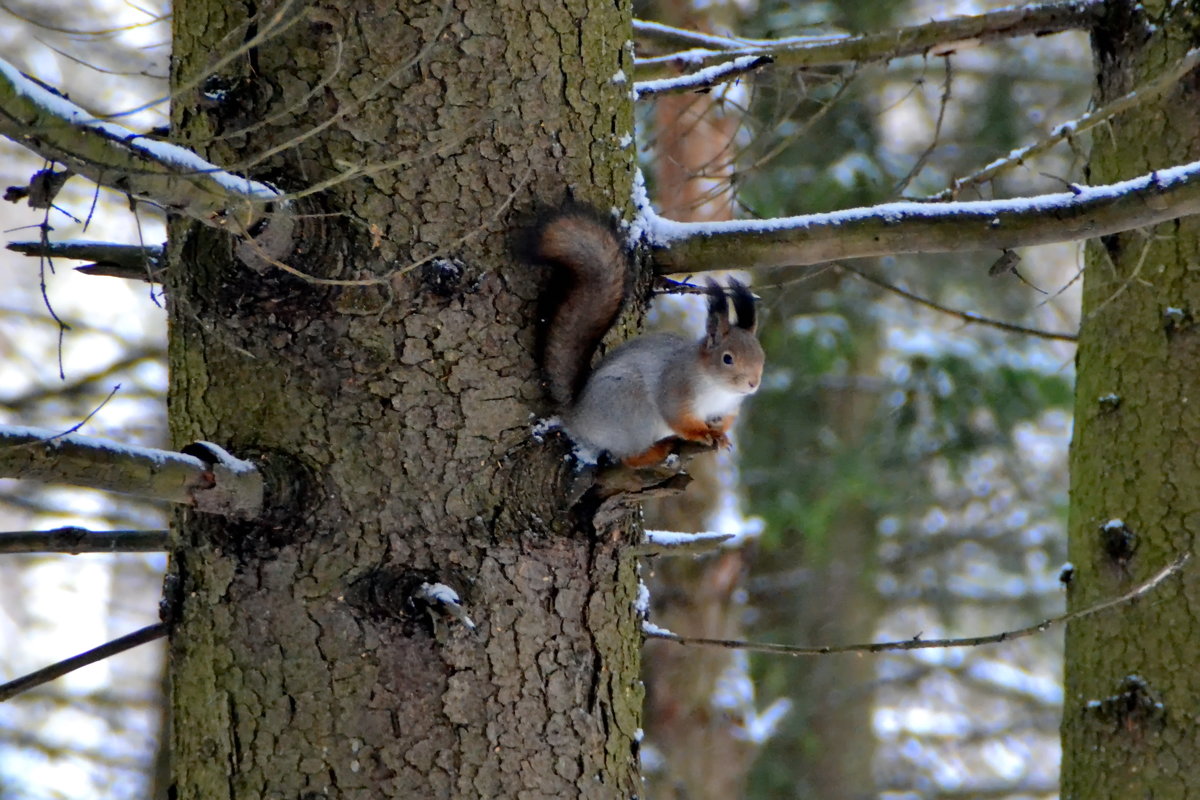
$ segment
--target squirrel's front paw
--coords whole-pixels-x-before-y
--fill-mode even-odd
[[[731,443],[728,437],[725,433],[718,431],[711,431],[709,436],[710,444],[717,449],[728,449],[731,447]]]

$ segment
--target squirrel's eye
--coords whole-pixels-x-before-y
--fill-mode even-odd
[[[734,357],[731,353],[727,352],[723,354],[723,363],[727,365],[732,365],[734,362]]]

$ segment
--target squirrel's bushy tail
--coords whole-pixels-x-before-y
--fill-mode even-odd
[[[619,312],[624,299],[629,273],[629,260],[614,225],[592,210],[574,206],[556,213],[541,222],[533,238],[533,257],[559,268],[561,282],[555,310],[545,331],[542,358],[551,397],[560,409],[572,402],[586,381],[595,349]]]

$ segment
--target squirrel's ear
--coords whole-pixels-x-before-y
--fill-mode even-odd
[[[711,347],[715,347],[728,333],[730,329],[729,316],[729,302],[723,289],[713,278],[707,278],[706,283],[706,291],[708,298],[708,309],[706,325],[706,343]]]
[[[737,327],[744,329],[752,333],[756,331],[757,322],[756,317],[756,303],[754,295],[745,284],[735,279],[731,279],[730,284],[733,305],[737,318]]]

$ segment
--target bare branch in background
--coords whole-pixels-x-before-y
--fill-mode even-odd
[[[1168,578],[1179,572],[1190,559],[1190,553],[1186,553],[1151,577],[1120,596],[1103,601],[1079,610],[1063,614],[1023,628],[985,636],[938,639],[922,639],[919,634],[908,640],[857,644],[824,646],[802,646],[734,640],[712,639],[681,636],[648,623],[643,625],[643,632],[646,637],[666,640],[685,645],[703,645],[798,657],[853,653],[876,653],[923,649],[969,647],[1005,642],[1038,634],[1052,627],[1065,624],[1135,600],[1156,588]]]
[[[51,242],[33,241],[15,241],[7,244],[6,248],[25,255],[76,260],[84,260],[95,262],[75,269],[86,274],[119,277],[147,281],[156,281],[163,266],[162,261],[164,249],[162,245],[141,246],[79,240],[64,240]]]
[[[672,39],[683,44],[700,44],[704,47],[663,56],[637,59],[637,78],[642,79],[666,76],[726,61],[735,56],[771,55],[780,66],[808,67],[855,63],[861,64],[913,55],[944,55],[985,42],[1027,35],[1043,35],[1092,27],[1104,5],[1094,0],[1074,1],[1010,7],[976,15],[959,17],[877,33],[851,36],[847,35],[800,36],[775,40],[735,40],[724,37],[705,37],[699,40],[696,34],[651,23],[635,22],[635,33],[642,37],[663,41]],[[741,45],[732,48],[727,42]]]
[[[1047,339],[1074,342],[1078,340],[1076,334],[1035,329],[985,317],[974,313],[950,308],[906,290],[846,264],[836,264],[842,269],[873,285],[931,309],[957,318],[968,324],[976,324],[992,327],[1010,332]]]
[[[952,98],[953,78],[953,64],[949,55],[943,56],[944,70],[943,86],[933,133],[926,147],[918,157],[909,171],[898,183],[893,191],[893,196],[897,197],[902,196],[910,184],[924,168],[940,143],[946,112]]]
[[[0,532],[0,554],[35,553],[110,553],[165,552],[167,548],[168,530],[129,530],[95,531],[78,527],[63,527],[44,531],[22,531]]]
[[[0,702],[3,702],[27,690],[56,679],[73,671],[105,659],[135,647],[166,636],[168,632],[167,627],[164,623],[156,623],[95,648],[4,684],[0,684]]]

